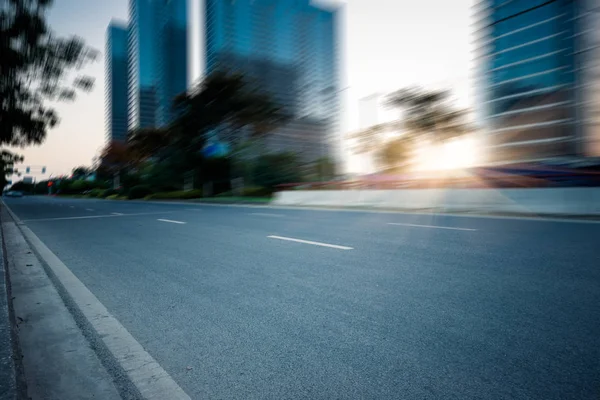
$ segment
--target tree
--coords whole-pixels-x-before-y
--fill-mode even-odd
[[[403,117],[395,121],[383,123],[355,133],[349,137],[353,142],[353,149],[355,153],[369,153],[373,155],[377,164],[381,169],[392,170],[402,170],[407,167],[413,146],[423,138],[436,144],[471,132],[472,128],[467,120],[468,111],[456,108],[452,103],[449,92],[445,91],[427,90],[419,88],[400,89],[387,97],[389,105],[399,108],[403,113]]]
[[[14,164],[23,162],[23,156],[15,154],[11,152],[4,150],[0,150],[0,184],[2,189],[6,187],[8,183],[7,176],[13,174],[14,168]]]
[[[353,140],[353,149],[355,153],[370,153],[378,151],[387,143],[389,134],[397,132],[399,125],[398,121],[379,124],[357,132],[350,135],[350,139]]]
[[[46,23],[46,14],[53,1],[50,0],[11,0],[0,3],[0,145],[22,146],[41,143],[45,137],[48,129],[53,127],[60,121],[56,111],[48,105],[48,101],[67,101],[75,99],[77,90],[90,91],[93,86],[93,78],[75,73],[96,58],[98,53],[86,45],[81,39],[76,37],[62,38],[53,33]]]
[[[131,150],[127,144],[117,141],[109,142],[100,154],[100,167],[107,171],[108,173],[113,174],[119,172],[132,165],[134,158]]]
[[[388,141],[376,152],[376,161],[380,168],[387,171],[398,172],[405,170],[409,164],[411,145],[407,138],[400,137]]]
[[[315,161],[314,165],[315,169],[314,173],[317,178],[322,181],[332,180],[336,175],[336,165],[332,160],[327,157],[322,157]]]
[[[142,160],[143,160],[153,157],[159,157],[163,150],[170,145],[169,131],[166,129],[143,128],[132,131],[129,135],[127,142],[129,147],[136,156]]]
[[[114,143],[105,148],[101,155],[98,170],[104,173],[112,173],[132,167],[144,166],[143,179],[156,180],[152,185],[163,187],[180,186],[186,177],[194,176],[200,179],[197,183],[215,180],[213,171],[215,165],[226,166],[227,174],[238,173],[245,176],[248,169],[243,163],[234,162],[234,158],[247,152],[243,151],[244,143],[249,143],[267,134],[288,119],[285,111],[274,103],[266,94],[254,89],[242,74],[221,71],[217,71],[209,75],[192,90],[177,96],[172,107],[179,117],[169,126],[161,129],[147,128],[131,131],[126,143]],[[213,135],[217,135],[219,142],[226,144],[228,148],[237,150],[229,153],[226,165],[222,160],[211,161],[204,153],[207,142]],[[223,178],[219,175],[218,179],[228,182],[231,176]]]
[[[20,191],[26,193],[32,193],[33,191],[33,186],[35,186],[31,183],[26,183],[21,180],[21,181],[16,182],[12,185],[11,186],[9,190]]]
[[[174,104],[175,109],[182,113],[181,117],[177,122],[177,136],[187,147],[200,151],[206,142],[208,132],[217,133],[220,140],[233,144],[240,140],[260,136],[268,133],[286,121],[288,117],[283,109],[274,103],[266,94],[252,89],[252,86],[242,74],[223,71],[216,71],[204,79],[191,93],[179,95]]]
[[[214,135],[229,148],[237,149],[243,147],[243,143],[265,135],[287,120],[286,113],[265,94],[253,89],[242,74],[223,71],[216,71],[208,76],[190,92],[179,95],[175,100],[173,106],[179,117],[167,129],[141,129],[131,133],[128,142],[131,151],[130,156],[142,160],[153,157],[154,161],[169,165],[169,170],[181,176],[192,173],[202,179],[208,179],[206,174],[199,173],[202,166],[213,165],[204,161],[203,151],[209,138]],[[231,169],[243,173],[244,168]],[[233,158],[239,154],[235,152],[228,156]]]
[[[74,180],[81,180],[87,178],[90,174],[94,173],[93,172],[92,168],[90,168],[83,166],[78,166],[80,167],[73,168],[72,171],[72,175]]]
[[[266,188],[272,188],[280,184],[289,183],[296,183],[301,181],[301,177],[299,173],[299,163],[295,154],[291,153],[279,153],[277,154],[267,154],[258,157],[254,172],[254,182],[257,184]]]
[[[408,88],[399,90],[387,97],[390,105],[400,108],[404,112],[403,123],[406,133],[416,137],[423,137],[435,142],[442,142],[455,137],[464,135],[472,130],[467,121],[467,111],[455,108],[450,101],[450,94],[446,91],[429,91],[419,88]]]

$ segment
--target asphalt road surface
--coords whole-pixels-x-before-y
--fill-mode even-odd
[[[582,222],[285,209],[24,197],[4,201],[74,273],[193,399],[598,399],[600,395],[600,224]]]

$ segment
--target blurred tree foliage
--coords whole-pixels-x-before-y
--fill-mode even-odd
[[[334,162],[330,159],[326,157],[322,157],[315,161],[314,166],[314,174],[317,180],[324,181],[332,180],[336,175],[336,166]]]
[[[294,183],[301,182],[302,178],[300,174],[300,167],[299,162],[295,154],[291,153],[280,153],[276,154],[268,154],[260,156],[257,160],[254,172],[254,180],[256,184],[264,187],[271,188],[284,183]]]
[[[402,124],[408,135],[423,136],[433,142],[442,142],[471,132],[472,128],[467,121],[468,111],[456,108],[453,103],[449,91],[429,91],[419,88],[400,89],[388,96],[388,102],[392,106],[400,109],[403,113]]]
[[[46,23],[46,14],[53,1],[49,0],[3,0],[0,5],[0,145],[23,146],[31,144],[40,144],[45,138],[48,128],[54,127],[60,121],[56,112],[47,101],[72,101],[76,96],[77,91],[90,91],[93,86],[93,78],[76,73],[90,62],[96,59],[98,53],[86,45],[80,38],[74,37],[62,38],[53,33]]]
[[[14,165],[23,161],[23,156],[15,154],[11,152],[4,150],[0,150],[0,187],[3,188],[8,184],[7,176],[12,175],[14,170]]]
[[[78,166],[80,167],[73,168],[72,171],[72,175],[73,179],[77,180],[81,180],[85,179],[91,174],[94,172],[92,168],[87,167],[83,166]]]
[[[216,192],[229,190],[231,179],[238,176],[246,176],[251,168],[246,153],[249,144],[269,133],[287,121],[288,117],[283,109],[276,104],[264,93],[254,88],[243,75],[224,71],[216,71],[205,78],[198,86],[188,93],[183,93],[175,99],[173,106],[179,117],[169,126],[162,129],[146,128],[130,132],[127,142],[111,142],[102,152],[99,158],[98,176],[106,176],[119,172],[124,185],[139,184],[139,181],[150,182],[152,187],[161,191],[182,187],[185,180],[192,176],[197,185],[207,182],[214,182]],[[227,144],[233,150],[225,157],[210,157],[203,153],[209,137],[214,135],[218,137],[219,142]]]
[[[375,160],[379,168],[388,172],[396,173],[405,171],[409,165],[410,162],[411,146],[410,142],[404,138],[399,137],[388,141],[376,152],[375,156],[376,156]]]
[[[398,109],[402,113],[402,118],[389,122],[373,126],[355,133],[349,137],[353,142],[353,149],[355,153],[370,153],[374,155],[376,163],[380,169],[397,171],[406,169],[414,146],[419,141],[424,140],[433,143],[440,143],[467,134],[473,130],[468,121],[468,111],[456,107],[453,103],[449,91],[429,90],[418,88],[408,88],[396,91],[388,96],[388,105]]]

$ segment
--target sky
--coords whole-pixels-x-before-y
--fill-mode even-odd
[[[471,105],[471,8],[473,0],[347,0],[343,2],[344,26],[340,29],[342,72],[340,87],[346,89],[341,93],[343,109],[342,133],[358,129],[359,100],[374,93],[388,93],[403,87],[418,85],[428,88],[447,88],[452,90],[459,104],[467,107]],[[90,93],[81,94],[74,103],[61,103],[56,107],[61,119],[60,125],[49,131],[46,141],[41,145],[17,150],[26,157],[23,166],[47,166],[47,175],[67,174],[78,165],[90,165],[105,143],[104,94],[104,65],[105,31],[112,18],[127,20],[127,0],[55,0],[49,14],[49,23],[56,32],[62,35],[75,35],[83,37],[89,45],[101,51],[102,55],[96,63],[87,67],[83,72],[95,78],[95,89]],[[200,78],[202,69],[201,50],[204,40],[200,27],[203,22],[201,16],[202,0],[190,0],[191,29],[190,34],[191,71],[189,76],[192,81]]]

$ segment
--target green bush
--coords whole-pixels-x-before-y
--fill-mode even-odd
[[[262,187],[270,188],[274,188],[278,185],[288,183],[296,183],[301,181],[300,166],[297,156],[291,153],[278,153],[276,154],[266,154],[258,157],[254,170],[254,182]]]
[[[117,190],[113,189],[107,189],[103,191],[102,192],[98,197],[102,198],[106,198],[113,195],[117,195],[119,194]]]
[[[152,194],[152,189],[147,185],[136,185],[138,186],[133,186],[129,191],[127,195],[128,200],[129,199],[139,199],[144,198]]]
[[[68,191],[73,194],[78,194],[91,189],[94,187],[94,184],[91,182],[83,180],[75,180],[70,183],[68,187]]]
[[[234,195],[232,191],[228,191],[220,193],[213,197],[232,197]]]
[[[108,196],[105,198],[109,200],[114,200],[119,198],[119,195],[117,194],[112,194]]]
[[[272,195],[272,190],[269,188],[262,187],[258,186],[254,187],[245,187],[243,191],[243,196],[246,197],[268,197]]]
[[[92,189],[87,195],[90,197],[94,198],[101,197],[101,196],[104,192],[104,190],[96,188],[97,189]]]
[[[198,198],[202,197],[202,190],[198,189],[188,191],[183,191],[161,192],[151,194],[145,197],[146,200],[159,200],[180,199],[191,199]]]

